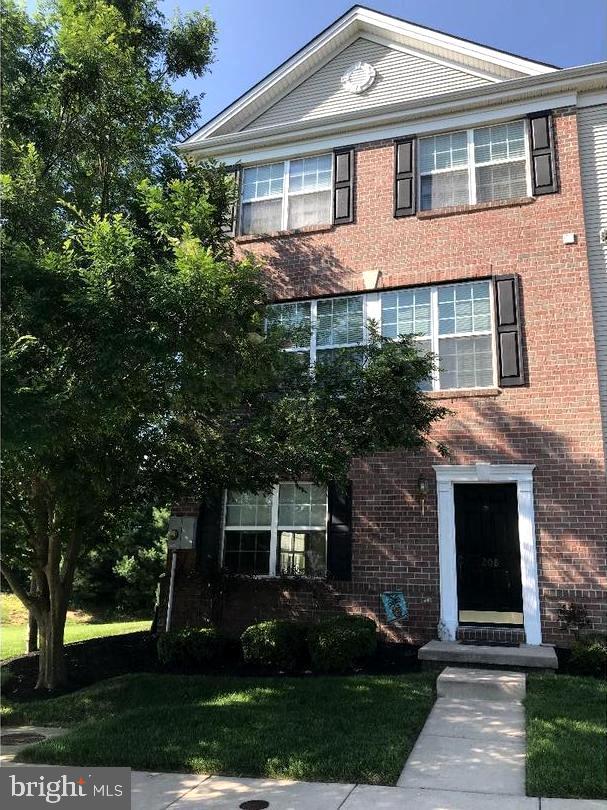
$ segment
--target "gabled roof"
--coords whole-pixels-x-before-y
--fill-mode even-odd
[[[207,123],[184,142],[190,148],[212,136],[238,132],[249,125],[338,54],[362,36],[378,37],[387,44],[406,49],[477,76],[482,76],[492,82],[539,75],[557,70],[555,66],[525,58],[382,13],[356,4],[317,36]]]

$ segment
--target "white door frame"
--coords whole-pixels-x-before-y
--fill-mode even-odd
[[[437,485],[440,585],[440,615],[439,636],[445,640],[455,640],[459,622],[457,587],[454,487],[454,483],[517,483],[519,541],[520,545],[524,626],[527,644],[538,645],[542,643],[539,595],[533,493],[533,472],[535,465],[477,463],[473,465],[435,465]]]

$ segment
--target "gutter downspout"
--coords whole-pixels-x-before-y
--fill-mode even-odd
[[[170,630],[172,614],[174,591],[174,586],[177,556],[176,551],[172,551],[172,556],[168,598],[165,632]]]

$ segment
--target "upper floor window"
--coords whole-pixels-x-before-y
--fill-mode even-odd
[[[331,220],[332,176],[332,154],[315,156],[247,168],[243,170],[240,229],[242,234],[261,234],[281,230],[291,230],[310,225],[329,224]]]
[[[422,352],[432,351],[438,358],[438,367],[433,377],[421,386],[425,390],[442,390],[492,387],[495,383],[496,365],[494,357],[494,337],[492,285],[486,280],[437,286],[413,288],[320,300],[273,305],[269,308],[268,325],[280,325],[293,330],[293,344],[288,349],[302,354],[310,364],[329,362],[339,357],[341,351],[357,351],[367,340],[366,322],[373,319],[384,338],[394,339],[403,334],[413,335]]]
[[[420,206],[422,210],[512,198],[531,194],[528,168],[526,124],[524,120],[422,138],[419,145],[420,185]]]

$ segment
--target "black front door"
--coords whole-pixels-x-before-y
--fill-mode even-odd
[[[516,484],[454,484],[459,618],[462,623],[522,624],[522,597],[517,492]]]

